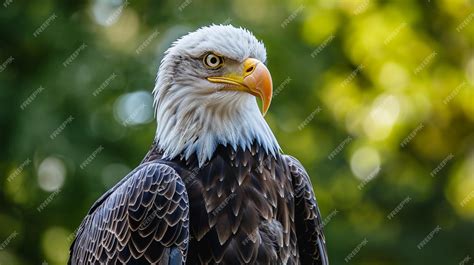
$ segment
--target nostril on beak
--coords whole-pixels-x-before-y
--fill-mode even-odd
[[[249,67],[246,71],[248,73],[252,72],[254,70],[254,66]]]

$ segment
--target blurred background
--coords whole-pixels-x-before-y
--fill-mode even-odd
[[[139,163],[151,144],[156,126],[153,115],[151,91],[162,54],[177,37],[209,24],[231,24],[248,28],[265,43],[274,83],[274,100],[266,118],[284,151],[299,158],[310,173],[322,214],[331,264],[472,264],[474,253],[474,0],[385,1],[365,0],[313,1],[293,0],[281,1],[259,0],[209,1],[195,0],[161,1],[129,0],[65,1],[33,1],[1,0],[0,5],[0,149],[0,264],[65,264],[74,233],[93,202]]]

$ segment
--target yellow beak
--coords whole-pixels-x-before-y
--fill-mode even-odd
[[[243,69],[241,74],[231,74],[224,76],[208,77],[207,79],[211,82],[227,84],[225,89],[228,90],[241,91],[249,93],[262,99],[262,114],[265,115],[269,108],[272,97],[272,79],[269,71],[263,63],[256,59],[252,58],[248,58],[243,63]]]

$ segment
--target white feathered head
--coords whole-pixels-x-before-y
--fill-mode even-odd
[[[227,25],[215,25],[201,28],[177,40],[166,52],[160,66],[154,91],[156,114],[158,123],[156,139],[165,157],[173,158],[181,154],[187,158],[195,152],[201,165],[210,158],[218,144],[231,145],[235,150],[239,147],[243,149],[249,148],[253,143],[258,144],[269,153],[275,154],[279,149],[278,143],[263,117],[270,105],[272,94],[272,80],[269,71],[265,65],[266,59],[266,51],[263,43],[259,41],[248,30]],[[259,110],[256,97],[261,98],[263,116]]]

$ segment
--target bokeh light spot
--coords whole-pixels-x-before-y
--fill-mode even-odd
[[[398,100],[395,96],[391,95],[380,95],[374,102],[368,116],[365,118],[364,125],[364,129],[366,134],[370,139],[375,140],[382,140],[388,137],[391,131],[394,124],[397,120],[400,112],[400,105]]]
[[[70,234],[66,229],[59,227],[52,227],[45,231],[42,237],[42,245],[43,251],[48,261],[55,264],[66,264],[69,256],[69,247],[67,239]]]
[[[103,26],[110,26],[116,23],[122,12],[125,7],[123,0],[96,0],[92,7],[92,12],[95,22]]]
[[[38,184],[42,190],[50,192],[59,189],[64,183],[66,175],[66,168],[64,163],[61,159],[54,157],[48,157],[41,162],[38,168],[37,175],[38,173]]]
[[[131,126],[143,124],[147,124],[153,120],[153,98],[150,92],[146,91],[140,91],[136,92],[130,93],[120,96],[117,100],[114,105],[114,113],[117,120],[120,123],[124,126]]]
[[[371,147],[365,146],[367,147],[362,147],[356,150],[352,156],[350,161],[351,169],[353,173],[358,179],[363,180],[369,176],[374,174],[372,173],[380,169],[381,163],[379,154],[377,150]]]

